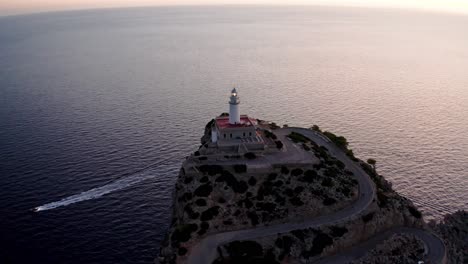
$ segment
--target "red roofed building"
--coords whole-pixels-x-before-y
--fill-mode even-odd
[[[211,142],[216,143],[218,147],[235,147],[244,146],[247,150],[252,149],[264,149],[264,142],[259,132],[257,134],[257,120],[249,117],[246,115],[240,115],[239,107],[240,99],[235,88],[231,91],[230,101],[229,102],[230,107],[228,116],[221,116],[216,118],[211,130]]]

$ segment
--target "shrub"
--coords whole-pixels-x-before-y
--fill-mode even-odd
[[[305,182],[309,182],[309,183],[313,182],[313,181],[318,179],[318,175],[316,171],[314,170],[307,170],[304,172],[304,176],[303,179]]]
[[[257,181],[252,175],[248,181],[248,184],[252,186],[254,186],[257,182]]]
[[[310,128],[315,131],[321,132],[321,130],[318,125],[314,125]]]
[[[192,233],[198,230],[198,225],[196,224],[183,224],[185,225],[181,225],[177,226],[171,236],[171,240],[174,242],[184,242],[188,241],[191,237],[191,233]]]
[[[205,184],[200,186],[194,191],[194,193],[195,195],[201,197],[208,197],[211,193],[213,189],[209,182]]]
[[[380,207],[386,207],[388,203],[388,198],[387,196],[382,190],[378,189],[377,192],[378,203]]]
[[[276,208],[276,204],[268,202],[257,202],[256,204],[256,208],[259,210],[268,211],[266,212],[273,213]]]
[[[256,157],[255,153],[251,152],[248,152],[244,154],[244,157],[248,159],[255,159]]]
[[[220,213],[219,212],[220,207],[219,206],[215,206],[208,209],[203,212],[202,213],[200,219],[202,221],[207,221],[211,220]]]
[[[325,187],[332,187],[334,185],[332,180],[329,178],[324,178],[322,181],[321,185]]]
[[[250,220],[252,225],[255,226],[258,224],[259,224],[258,217],[256,213],[254,212],[256,211],[250,211],[247,213],[247,217],[248,216]]]
[[[282,149],[284,145],[283,144],[280,140],[276,140],[275,142],[277,149]]]
[[[327,137],[335,144],[342,149],[345,150],[347,149],[349,143],[348,143],[346,138],[342,136],[338,136],[328,131],[323,132],[323,134]]]
[[[264,130],[264,133],[267,138],[272,138],[270,139],[276,140],[277,138],[277,136],[273,133],[268,130]]]
[[[254,263],[251,258],[258,257],[263,257],[263,250],[262,246],[258,243],[254,241],[234,241],[229,243],[225,247],[229,255],[232,259],[232,263],[239,263],[242,261],[246,261],[249,263]]]
[[[285,175],[289,174],[289,170],[286,166],[282,166],[281,169],[281,173]]]
[[[414,217],[418,219],[420,219],[422,216],[421,212],[414,207],[410,206],[408,208],[409,211],[413,216]]]
[[[193,181],[193,177],[186,176],[184,180],[184,183],[187,184],[188,184]]]
[[[294,176],[298,176],[302,174],[303,174],[303,170],[299,168],[295,168],[297,169],[293,169],[291,172],[291,175]]]
[[[289,200],[292,205],[296,206],[300,206],[304,205],[304,203],[300,198],[296,196],[297,197],[292,198]]]
[[[313,245],[309,252],[307,253],[311,254],[308,256],[314,256],[322,253],[324,248],[325,248],[328,246],[333,244],[333,239],[329,236],[328,235],[323,233],[324,232],[319,232],[313,240],[312,245]]]
[[[234,192],[239,193],[244,193],[248,190],[248,186],[246,182],[244,181],[240,181],[238,182],[233,186],[232,187],[234,191]]]
[[[207,176],[202,177],[199,181],[202,183],[205,183],[209,181],[207,180],[209,180]]]
[[[336,203],[336,200],[333,198],[327,197],[323,200],[323,204],[327,206],[331,205]]]
[[[247,170],[247,165],[245,164],[235,164],[237,165],[233,165],[234,171],[237,173],[245,173]]]
[[[331,228],[330,226],[331,234],[332,236],[336,238],[338,237],[342,237],[344,234],[348,232],[348,229],[346,227],[332,226]]]
[[[270,173],[268,176],[267,180],[270,181],[272,181],[276,179],[277,175],[276,173]]]
[[[303,135],[299,133],[295,132],[291,132],[288,136],[294,143],[298,143],[300,142],[305,143],[310,141],[310,139]]]
[[[195,202],[196,205],[199,206],[206,206],[207,204],[206,200],[202,199],[197,199]]]
[[[362,216],[362,219],[364,223],[366,223],[372,220],[374,215],[374,212],[371,212],[367,214]]]

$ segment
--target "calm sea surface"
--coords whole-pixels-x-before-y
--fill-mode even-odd
[[[169,222],[171,195],[179,167],[184,157],[197,148],[205,123],[228,108],[228,92],[233,85],[239,86],[242,113],[283,124],[302,126],[318,125],[348,138],[354,151],[361,159],[376,158],[380,172],[392,181],[396,190],[415,201],[428,219],[438,219],[443,215],[468,206],[468,16],[370,9],[310,7],[280,8],[238,7],[123,9],[56,13],[0,18],[0,263],[151,263]],[[38,207],[44,211],[34,213],[29,210]]]

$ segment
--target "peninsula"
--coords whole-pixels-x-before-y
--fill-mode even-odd
[[[319,127],[305,128],[279,126],[275,124],[240,114],[240,99],[237,91],[233,88],[229,100],[229,113],[224,113],[209,122],[201,139],[201,146],[183,162],[174,191],[173,215],[170,228],[163,242],[156,262],[201,264],[210,263],[419,263],[446,263],[449,258],[446,243],[423,220],[421,214],[411,201],[401,196],[393,190],[391,184],[376,172],[374,160],[363,161],[355,157],[345,138],[326,131],[321,131]]]

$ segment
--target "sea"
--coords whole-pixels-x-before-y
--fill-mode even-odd
[[[198,148],[205,124],[214,117],[228,110],[228,96],[232,87],[237,87],[241,100],[241,113],[282,125],[309,127],[313,125],[346,137],[355,153],[360,159],[376,158],[378,171],[392,182],[394,189],[414,202],[428,220],[440,220],[443,215],[468,207],[468,15],[393,9],[311,6],[186,6],[181,7],[132,8],[74,11],[0,17],[0,263],[153,263],[170,221],[172,196],[180,165],[187,156]]]

